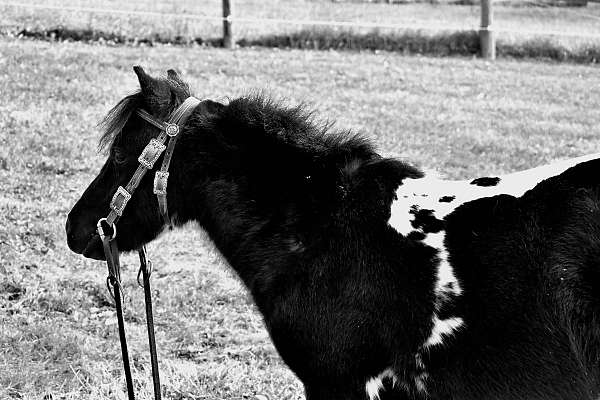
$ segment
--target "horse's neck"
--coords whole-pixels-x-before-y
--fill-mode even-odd
[[[279,225],[272,223],[268,214],[258,211],[255,201],[247,198],[242,194],[234,180],[220,180],[206,185],[200,202],[201,206],[198,215],[194,218],[207,233],[218,249],[248,288],[252,289],[256,279],[261,277],[259,271],[266,265],[285,262],[287,254],[301,251],[304,247],[295,237],[287,234],[283,228],[279,230]],[[267,230],[263,228],[270,226]]]
[[[455,181],[442,179],[434,172],[427,172],[423,178],[413,179],[406,179],[396,192],[397,200],[393,203],[390,224],[404,235],[414,231],[412,222],[414,218],[413,214],[416,209],[425,210],[432,210],[437,219],[442,219],[462,204],[482,198],[504,194],[519,197],[546,179],[559,175],[568,169],[580,163],[600,158],[600,153],[559,161],[551,164],[514,173],[470,180]]]

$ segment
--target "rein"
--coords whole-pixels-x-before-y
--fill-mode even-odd
[[[97,231],[102,241],[108,269],[107,285],[112,291],[116,306],[120,342],[128,396],[130,400],[135,400],[134,391],[125,332],[122,303],[123,288],[121,284],[119,251],[116,240],[117,232],[116,225],[132,195],[147,172],[153,168],[155,163],[164,151],[164,155],[160,170],[156,171],[154,179],[153,192],[157,197],[160,212],[163,224],[172,228],[172,222],[169,216],[167,204],[167,186],[169,174],[168,170],[177,140],[182,127],[201,101],[194,97],[188,97],[171,115],[166,123],[157,119],[144,110],[136,110],[136,114],[143,119],[161,130],[159,136],[150,140],[138,158],[139,165],[131,178],[125,187],[119,186],[114,194],[110,203],[110,212],[105,218],[101,218],[97,224]],[[137,280],[139,285],[143,287],[145,298],[146,317],[155,399],[161,400],[160,381],[155,341],[150,280],[152,265],[147,256],[146,247],[142,246],[138,251],[140,263]],[[140,283],[140,273],[143,279]]]

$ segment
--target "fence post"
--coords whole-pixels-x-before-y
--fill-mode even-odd
[[[496,56],[496,46],[495,37],[492,25],[493,19],[492,0],[481,0],[481,24],[479,32],[480,41],[481,57],[485,59],[495,60]]]
[[[232,14],[231,0],[222,0],[223,8],[223,47],[230,49],[234,48],[235,44],[234,35],[233,35],[231,18]]]

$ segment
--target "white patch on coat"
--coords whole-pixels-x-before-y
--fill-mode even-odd
[[[451,190],[450,181],[445,181],[439,178],[435,174],[427,173],[424,178],[414,179],[405,179],[402,184],[397,190],[396,195],[397,199],[392,204],[389,224],[400,233],[405,236],[414,231],[423,233],[421,229],[417,229],[412,226],[415,216],[410,212],[416,207],[422,210],[432,210],[435,217],[441,220],[456,208],[456,199],[452,202],[439,202],[440,198],[446,195],[454,195]],[[457,295],[461,294],[461,287],[447,258],[448,254],[444,245],[445,231],[425,234],[423,243],[438,250],[439,265],[438,263],[435,293],[440,298],[446,297],[450,293]]]
[[[426,382],[428,378],[428,375],[425,371],[414,378],[415,384],[417,391],[423,394],[427,394],[427,391]]]
[[[422,357],[420,353],[416,353],[418,354],[415,354],[415,363],[417,370],[422,371],[424,371],[425,370],[425,366],[423,362]]]
[[[425,177],[416,179],[405,179],[396,192],[397,199],[393,203],[389,222],[399,233],[406,235],[415,230],[410,223],[415,217],[410,213],[411,207],[416,206],[422,209],[432,209],[437,218],[442,219],[460,205],[478,199],[503,194],[519,197],[544,180],[562,173],[568,169],[580,163],[600,158],[600,153],[594,154],[561,161],[548,165],[505,175],[489,175],[501,179],[496,186],[481,186],[470,184],[473,179],[457,181],[444,180],[435,172],[426,170]],[[455,196],[451,202],[440,202],[439,199],[445,196]]]
[[[432,346],[439,345],[443,343],[443,336],[447,335],[447,337],[451,335],[464,324],[463,319],[459,317],[445,319],[443,320],[439,319],[435,313],[433,319],[434,325],[431,334],[422,347],[426,349]]]
[[[365,389],[368,396],[370,400],[374,400],[379,399],[379,392],[383,387],[383,379],[388,378],[392,380],[392,385],[396,387],[397,381],[397,377],[391,368],[387,368],[377,376],[370,379],[366,382]]]
[[[461,181],[442,180],[436,172],[426,171],[424,178],[412,179],[405,179],[396,192],[396,200],[392,203],[389,224],[401,234],[405,236],[412,232],[419,232],[423,233],[421,229],[417,229],[412,226],[415,217],[411,210],[417,208],[431,210],[436,218],[442,220],[459,206],[465,203],[482,198],[503,194],[519,197],[545,179],[555,176],[580,163],[600,158],[600,153],[561,161],[548,165],[506,175],[497,175],[500,180],[496,186],[480,186],[471,184],[472,179]],[[424,243],[438,250],[439,263],[437,269],[436,294],[441,300],[449,294],[460,295],[462,291],[461,287],[448,260],[448,254],[444,244],[445,232],[425,234]],[[452,196],[453,200],[449,202],[440,202],[441,197]]]
[[[444,245],[445,235],[445,231],[441,231],[437,233],[428,233],[423,240],[423,243],[438,250],[438,256],[439,262],[436,275],[437,275],[436,282],[435,292],[437,296],[444,297],[451,293],[458,296],[463,292],[455,275],[452,267],[448,261],[448,254]]]
[[[464,325],[463,318],[455,317],[442,320],[437,315],[440,306],[450,293],[460,297],[462,289],[448,260],[448,254],[445,244],[445,231],[434,233],[425,233],[420,229],[414,228],[412,224],[416,216],[410,211],[416,209],[433,211],[433,216],[442,220],[459,206],[468,202],[483,198],[504,194],[519,197],[546,179],[559,175],[568,169],[580,163],[600,158],[600,153],[561,161],[544,166],[505,175],[488,175],[492,177],[497,177],[501,179],[495,186],[480,186],[469,183],[473,180],[453,181],[441,179],[437,173],[428,171],[423,178],[413,179],[405,179],[396,192],[396,199],[392,204],[389,225],[405,237],[412,232],[420,232],[425,235],[422,242],[438,250],[438,260],[435,289],[436,299],[435,310],[431,318],[433,325],[430,335],[423,344],[420,351],[428,351],[431,347],[442,345],[445,337],[452,335]],[[428,375],[420,353],[416,353],[415,360],[418,372],[414,377],[414,383],[417,390],[423,394],[427,394],[426,382]],[[367,382],[367,391],[371,400],[378,398],[378,393],[381,388],[381,379],[387,371],[393,374],[392,370],[388,370]],[[440,202],[440,198],[451,196],[451,201]]]
[[[414,377],[414,381],[416,389],[423,394],[427,394],[426,382],[429,376],[427,372],[420,353],[415,354],[415,364],[417,371]]]
[[[433,318],[433,327],[430,335],[420,349],[415,355],[415,363],[417,371],[414,377],[415,389],[426,396],[428,393],[426,383],[429,376],[421,354],[424,351],[428,351],[431,347],[443,344],[444,336],[448,336],[454,334],[454,332],[464,326],[463,318],[458,317],[450,318],[443,320],[439,319],[436,313],[434,311]]]
[[[559,175],[568,169],[581,163],[588,161],[595,160],[600,158],[600,153],[596,153],[574,158],[557,161],[550,164],[501,176],[498,176],[503,180],[494,188],[498,189],[496,194],[508,194],[516,197],[520,197],[527,191],[531,189],[544,180]],[[495,187],[488,187],[489,190]]]

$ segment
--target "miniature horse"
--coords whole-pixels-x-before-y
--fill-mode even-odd
[[[236,98],[225,105],[207,100],[187,121],[173,155],[168,196],[169,211],[177,226],[195,220],[208,234],[250,291],[279,354],[303,383],[308,400],[409,399],[505,400],[596,399],[600,396],[600,164],[596,155],[506,176],[477,178],[471,181],[445,181],[401,161],[379,156],[367,140],[347,132],[332,132],[330,128],[316,124],[302,108],[285,108],[263,97]],[[110,148],[108,160],[69,214],[66,230],[70,249],[87,257],[103,259],[102,245],[95,231],[96,221],[107,213],[111,194],[127,181],[137,166],[136,158],[157,130],[134,113],[142,108],[158,118],[165,118],[190,94],[187,86],[172,70],[166,79],[154,79],[137,67],[141,91],[123,99],[107,116],[101,144]],[[118,225],[118,246],[127,252],[153,240],[164,228],[152,190],[152,177],[145,176]]]

